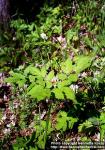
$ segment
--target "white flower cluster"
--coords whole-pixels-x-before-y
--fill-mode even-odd
[[[41,33],[40,35],[42,39],[47,40],[48,38],[46,34],[45,33]]]
[[[3,130],[4,135],[5,134],[9,134],[11,131],[11,127],[15,126],[16,119],[14,114],[13,113],[10,117],[10,122],[6,124],[6,126]],[[5,113],[1,119],[1,121],[5,122],[7,118],[6,114]]]
[[[75,92],[77,92],[77,91],[79,87],[78,85],[71,84],[70,88]]]

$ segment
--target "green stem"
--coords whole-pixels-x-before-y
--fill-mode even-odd
[[[46,122],[45,135],[45,139],[44,137],[45,143],[46,146],[47,136],[48,128],[50,119],[51,109],[51,103],[48,110],[48,116]]]

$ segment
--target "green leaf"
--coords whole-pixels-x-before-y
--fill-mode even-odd
[[[30,69],[30,73],[33,75],[39,75],[40,77],[41,73],[40,70],[38,68],[32,67]]]
[[[17,82],[17,83],[19,87],[23,87],[26,81],[27,80],[20,80],[18,81]]]
[[[74,101],[76,98],[75,99],[75,94],[73,90],[68,87],[63,87],[61,90],[64,92],[68,100],[69,99]]]
[[[64,99],[64,96],[61,90],[57,88],[56,88],[51,91],[55,94],[55,98],[60,99]]]
[[[43,77],[39,76],[37,76],[36,84],[42,85],[44,88],[45,84],[45,80],[44,82]]]
[[[58,79],[63,80],[67,79],[67,75],[62,73],[59,73],[58,75],[57,73]]]
[[[51,125],[51,121],[49,121],[48,125],[47,134],[48,134],[52,133],[50,132],[54,130],[52,128]],[[42,125],[43,130],[46,130],[46,127],[47,121],[42,120],[41,123],[41,127]]]
[[[83,132],[87,129],[93,127],[92,123],[90,121],[86,120],[85,122],[79,125],[78,130],[79,132]]]
[[[35,128],[34,126],[36,133],[35,137],[38,138],[39,137],[41,132],[42,132],[43,128],[38,124],[39,125],[35,125]]]
[[[69,80],[65,80],[61,82],[60,83],[59,81],[57,85],[59,89],[65,86],[69,86],[70,85],[70,81]]]
[[[61,63],[61,69],[64,73],[68,74],[71,73],[72,69],[73,69],[72,64],[72,62],[69,57],[66,61]]]
[[[54,15],[57,15],[59,13],[60,9],[60,7],[55,7],[52,11],[53,16]]]
[[[25,76],[20,73],[12,73],[11,75],[16,79],[18,80],[19,79],[25,79]]]
[[[66,118],[62,118],[64,117],[60,118],[57,118],[57,123],[55,127],[57,130],[61,130],[66,131],[67,127],[67,125]]]
[[[90,121],[93,125],[98,126],[100,124],[99,120],[97,119],[100,119],[95,117],[91,117],[87,120]]]
[[[45,143],[44,138],[44,134],[41,134],[38,138],[38,142],[37,143],[39,148],[41,149],[45,149]]]
[[[75,82],[78,80],[78,75],[76,74],[70,74],[70,78],[69,76],[68,79],[70,83]]]
[[[15,81],[13,77],[8,77],[10,78],[6,78],[5,81],[5,82],[10,83],[14,83]]]
[[[52,87],[52,83],[50,81],[46,81],[46,88],[50,89]]]
[[[57,122],[55,127],[57,130],[61,130],[66,131],[67,127],[67,117],[68,119],[67,114],[65,111],[60,111],[57,116]]]
[[[67,42],[68,46],[70,43],[70,39],[71,41],[73,37],[76,33],[73,31],[72,30],[68,30],[66,34]]]
[[[34,82],[35,80],[35,76],[31,75],[29,75],[29,80],[30,82]]]
[[[19,150],[18,146],[13,146],[13,150]],[[18,144],[17,143],[17,145],[18,145]]]
[[[50,97],[50,90],[48,89],[44,89],[44,87],[40,85],[37,85],[33,87],[27,94],[31,96],[32,98],[36,98],[38,101],[43,100],[47,97]]]
[[[75,65],[73,66],[73,70],[77,73],[79,73],[86,69],[91,65],[92,59],[90,56],[82,56],[84,55],[76,57],[75,58]]]
[[[54,70],[50,71],[46,77],[46,80],[51,81],[53,79],[54,75],[54,71],[52,71]]]
[[[105,137],[105,125],[102,125],[100,128],[100,136],[101,136],[100,140],[102,141]]]
[[[30,147],[29,150],[39,150],[36,148]]]
[[[68,124],[69,129],[72,129],[74,125],[78,120],[77,118],[69,117],[68,116],[69,122],[69,126]]]
[[[21,88],[25,83],[26,81],[25,76],[19,73],[14,73],[12,70],[10,73],[12,77],[7,78],[6,77],[5,82],[18,84]]]
[[[27,93],[28,92],[35,86],[35,82],[34,82],[32,83],[31,83],[27,89]]]
[[[42,77],[44,78],[46,76],[47,72],[45,67],[42,67],[41,72]]]
[[[41,73],[39,69],[33,66],[28,66],[24,71],[25,76],[26,75],[30,73],[30,74],[35,75],[41,76]]]
[[[46,121],[42,120],[41,123],[42,128],[45,129],[46,127]]]
[[[26,146],[26,142],[24,138],[22,137],[17,137],[16,141],[17,142],[13,144],[13,147],[17,148],[18,146],[18,149],[23,150]]]
[[[59,118],[61,116],[67,118],[67,113],[64,111],[60,111],[58,115]]]

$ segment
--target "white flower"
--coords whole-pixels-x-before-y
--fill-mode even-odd
[[[50,102],[48,101],[50,100],[46,99],[46,103]]]
[[[73,85],[73,83],[70,87],[73,91],[77,92],[78,88],[79,88],[78,85]]]
[[[41,33],[40,35],[42,39],[47,40],[48,38],[46,34],[45,33]]]
[[[11,127],[11,124],[9,124],[5,125],[9,128]]]
[[[84,71],[81,75],[82,77],[86,77],[87,75],[86,71],[85,73]]]
[[[6,129],[8,128],[4,129],[3,133],[6,134],[10,133],[10,128]]]
[[[16,37],[12,37],[14,38],[11,40],[16,41]]]

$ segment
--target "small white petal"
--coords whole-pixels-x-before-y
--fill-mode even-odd
[[[10,133],[10,129],[4,129],[3,133],[6,134]]]
[[[45,33],[41,33],[40,35],[42,39],[47,40],[48,38],[46,34]]]
[[[73,85],[73,83],[70,87],[73,91],[77,92],[77,91],[79,87],[78,85]]]
[[[11,124],[9,124],[5,125],[9,128],[11,127]]]

